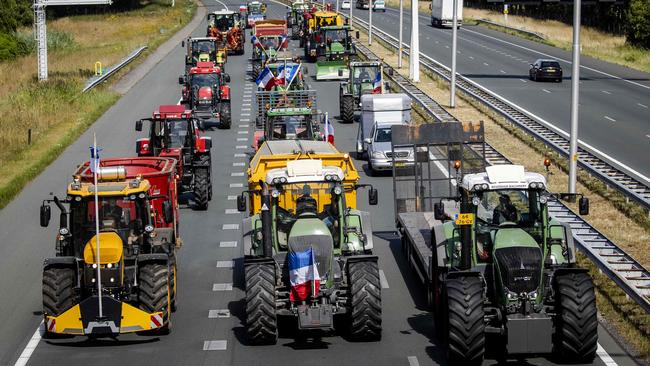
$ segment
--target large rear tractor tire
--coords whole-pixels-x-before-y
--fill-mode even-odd
[[[223,101],[225,102],[221,102],[219,107],[220,123],[219,128],[224,129],[230,129],[231,127],[232,122],[231,111],[231,102],[227,102]]]
[[[556,303],[556,330],[554,342],[555,351],[559,359],[577,363],[591,363],[596,354],[598,337],[597,332],[598,323],[596,302],[593,282],[587,273],[568,273],[557,276],[555,281]]]
[[[378,267],[377,262],[367,261],[361,262],[353,262],[348,265],[348,280],[350,291],[349,301],[350,311],[350,315],[349,334],[351,339],[358,341],[377,341],[381,339],[382,323],[381,294],[381,287]]]
[[[245,266],[246,300],[246,331],[247,337],[250,343],[255,345],[270,344],[276,344],[278,337],[278,324],[275,303],[276,299],[275,286],[275,269],[272,264],[262,263],[254,263]]]
[[[208,206],[209,196],[209,176],[208,167],[197,167],[194,172],[194,195],[196,207],[197,210],[207,210]]]
[[[139,269],[139,296],[140,308],[149,313],[162,312],[164,324],[161,328],[145,333],[148,334],[160,334],[162,335],[169,334],[171,330],[171,292],[169,268],[166,264],[152,263],[144,263]]]
[[[355,108],[354,103],[354,99],[351,95],[346,95],[341,97],[340,108],[340,115],[342,122],[347,123],[352,123],[354,119],[354,114]]]
[[[257,80],[262,70],[261,69],[261,65],[259,62],[255,61],[253,61],[252,71],[253,73],[253,81]]]
[[[483,285],[481,279],[477,277],[459,277],[446,280],[447,316],[446,322],[447,338],[447,357],[450,365],[480,365],[484,359],[485,344],[483,298]]]

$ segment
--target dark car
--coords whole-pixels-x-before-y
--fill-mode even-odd
[[[562,82],[562,69],[558,61],[554,60],[546,59],[537,59],[531,66],[529,73],[529,79],[534,81],[545,80],[552,80],[558,82]]]

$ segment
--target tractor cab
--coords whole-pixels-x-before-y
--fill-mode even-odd
[[[340,115],[343,121],[347,123],[352,123],[354,116],[354,112],[360,108],[361,104],[361,96],[367,94],[384,94],[388,92],[389,88],[388,82],[383,80],[383,66],[381,61],[376,60],[374,61],[354,61],[349,63],[349,74],[345,81],[340,82],[340,87],[339,97]],[[344,76],[343,72],[338,74]]]
[[[179,77],[179,83],[183,85],[182,96],[182,102],[187,103],[197,117],[201,119],[200,128],[203,129],[210,126],[205,125],[212,122],[217,126],[226,128],[230,126],[230,88],[228,84],[230,80],[230,76],[222,72],[221,68],[215,66],[209,63],[199,63],[197,66],[190,69],[188,75]]]
[[[323,118],[322,114],[316,113],[310,108],[276,108],[267,110],[266,124],[263,130],[255,131],[254,138],[254,148],[257,150],[264,141],[277,140],[323,140],[324,138],[320,130],[321,123]],[[330,142],[333,142],[333,138]]]
[[[225,53],[229,54],[242,55],[244,52],[245,34],[241,26],[241,21],[240,14],[233,11],[225,10],[218,10],[207,15],[208,23],[207,36],[216,38],[220,49],[227,49]]]
[[[213,38],[217,32],[225,33],[226,32],[237,25],[239,21],[239,15],[233,11],[221,10],[208,14],[207,18],[210,30],[212,30]]]
[[[245,23],[247,28],[251,28],[255,25],[257,21],[266,19],[266,4],[259,1],[249,1],[246,6],[246,21]]]
[[[227,51],[225,48],[224,43],[213,37],[202,37],[198,38],[189,38],[181,44],[186,48],[186,57],[185,61],[186,67],[186,75],[190,68],[197,66],[199,62],[210,62],[223,68],[227,58]]]
[[[287,24],[291,29],[291,35],[292,39],[299,39],[302,35],[303,30],[305,26],[305,19],[304,15],[309,12],[308,4],[301,0],[299,0],[292,3],[291,9],[287,14]]]

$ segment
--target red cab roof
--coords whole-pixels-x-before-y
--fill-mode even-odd
[[[186,110],[183,105],[161,105],[153,114],[153,118],[189,118],[193,112],[190,110]]]

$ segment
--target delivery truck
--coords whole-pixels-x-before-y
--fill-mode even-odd
[[[431,14],[431,22],[432,26],[437,27],[452,27],[453,21],[453,8],[454,0],[432,0],[432,3],[430,4]],[[457,0],[457,22],[459,28],[462,23],[463,15],[463,0]]]

